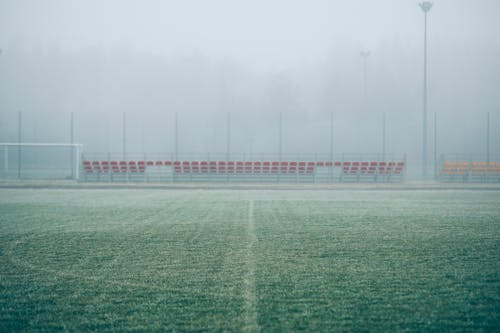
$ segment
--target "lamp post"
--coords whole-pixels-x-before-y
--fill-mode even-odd
[[[359,52],[363,60],[363,92],[365,101],[366,101],[367,93],[367,58],[369,57],[370,53],[371,52],[367,50],[363,50]]]
[[[427,15],[428,11],[432,8],[433,3],[429,1],[422,1],[419,5],[424,13],[424,52],[423,85],[423,127],[422,166],[422,176],[425,178],[427,175]]]

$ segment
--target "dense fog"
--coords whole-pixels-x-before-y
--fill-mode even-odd
[[[229,153],[238,158],[255,154],[301,154],[380,153],[407,154],[410,171],[419,169],[422,155],[422,141],[424,14],[415,0],[367,1],[300,0],[212,1],[68,1],[2,0],[0,6],[0,142],[49,142],[79,142],[88,154],[127,151],[141,153],[210,154]],[[436,0],[428,15],[428,155],[430,166],[436,153],[478,154],[483,160],[487,152],[487,121],[489,112],[490,155],[500,159],[500,4],[498,0]],[[18,112],[22,112],[21,137]]]

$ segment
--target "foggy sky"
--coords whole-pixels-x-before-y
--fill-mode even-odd
[[[0,45],[4,48],[14,39],[21,39],[29,46],[39,44],[46,47],[55,46],[65,49],[79,49],[98,46],[109,49],[123,46],[136,50],[164,55],[189,54],[195,51],[217,59],[229,58],[252,68],[281,69],[322,60],[336,42],[347,41],[358,44],[360,48],[374,49],[377,44],[397,39],[406,45],[415,46],[422,42],[422,16],[416,0],[388,0],[384,1],[358,0],[341,1],[327,0],[304,1],[300,0],[214,0],[208,1],[194,0],[172,1],[150,0],[143,1],[121,0],[91,0],[87,1],[67,0],[1,0],[0,5]],[[466,45],[492,43],[498,47],[500,42],[500,2],[496,0],[467,1],[463,0],[436,0],[430,14],[430,38],[435,41],[454,42]]]

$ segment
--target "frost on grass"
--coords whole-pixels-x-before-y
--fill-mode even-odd
[[[214,190],[152,191],[2,190],[0,196],[0,331],[19,331],[67,330],[80,331],[110,330],[297,331],[367,330],[374,331],[414,330],[495,330],[500,319],[497,310],[500,299],[498,284],[500,261],[500,193],[464,191],[451,192],[435,191],[220,191]]]

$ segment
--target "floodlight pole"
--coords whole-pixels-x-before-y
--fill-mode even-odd
[[[423,126],[422,159],[422,176],[425,178],[427,175],[427,15],[428,11],[432,8],[433,3],[429,1],[422,1],[419,5],[424,13],[424,57],[423,80]]]
[[[369,57],[370,53],[371,52],[367,50],[363,50],[359,52],[363,60],[363,93],[364,99],[366,102],[367,94],[367,58]]]

